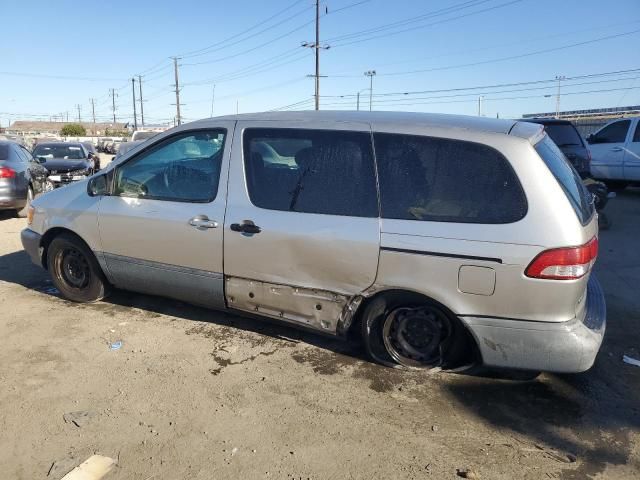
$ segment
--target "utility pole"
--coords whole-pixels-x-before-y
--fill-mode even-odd
[[[215,84],[213,85],[212,94],[211,108],[211,112],[210,116],[213,117],[214,110],[215,92]]]
[[[96,127],[95,108],[95,100],[94,98],[90,98],[90,101],[92,109],[93,130],[93,136],[96,136]]]
[[[482,101],[484,97],[485,96],[480,95],[478,98],[478,116],[482,116]]]
[[[132,99],[133,107],[134,127],[134,131],[138,130],[137,129],[137,116],[136,107],[135,86],[135,77],[131,78],[132,84]]]
[[[143,101],[142,88],[142,84],[141,75],[138,75],[139,91],[140,110],[141,112],[141,120],[142,128],[146,127],[145,126],[144,118]]]
[[[78,104],[76,106],[78,113],[78,123],[81,123],[81,106],[82,105]]]
[[[116,93],[114,88],[110,89],[110,93],[112,98],[112,105],[113,121],[115,127],[116,119],[116,112],[115,99]]]
[[[370,101],[369,110],[372,111],[372,105],[373,85],[373,78],[376,74],[376,70],[369,70],[364,73],[364,75],[369,77],[370,79],[370,89],[369,87],[370,94],[369,99]]]
[[[315,29],[315,42],[310,43],[308,42],[304,42],[300,45],[303,47],[315,49],[315,74],[312,76],[315,77],[315,110],[319,110],[320,86],[320,62],[319,53],[321,49],[327,50],[331,47],[328,45],[320,46],[320,0],[316,0],[315,3],[316,16]]]
[[[66,121],[68,124],[69,120],[69,113],[68,111],[64,112],[66,113]]]
[[[181,125],[180,102],[179,92],[180,92],[179,84],[178,65],[178,57],[173,57],[174,65],[175,84],[176,106],[176,112],[177,126]]]
[[[560,99],[561,81],[562,81],[566,79],[566,77],[561,75],[562,76],[557,76],[555,77],[558,82],[556,100],[556,113],[555,118],[557,119],[559,118],[560,108]]]

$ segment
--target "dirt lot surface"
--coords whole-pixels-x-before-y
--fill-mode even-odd
[[[531,383],[441,373],[431,374],[398,371],[368,363],[359,347],[278,326],[148,296],[119,292],[105,302],[91,305],[76,305],[60,299],[46,272],[32,265],[20,246],[19,233],[26,221],[0,216],[0,431],[0,477],[4,479],[58,479],[95,452],[115,458],[119,462],[107,479],[424,479],[461,479],[456,470],[468,470],[467,478],[498,479],[640,479],[640,368],[622,362],[623,353],[640,359],[640,189],[623,193],[607,207],[614,226],[601,234],[601,254],[597,269],[607,295],[609,318],[607,336],[594,368],[582,375],[542,375]],[[88,411],[84,417],[65,423],[64,414]],[[111,351],[109,344],[121,340],[122,348]]]

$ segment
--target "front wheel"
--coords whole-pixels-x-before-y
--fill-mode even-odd
[[[85,303],[98,301],[109,295],[109,285],[93,254],[82,241],[73,235],[63,234],[54,238],[48,248],[47,257],[48,269],[52,277],[53,283],[65,298],[74,302]]]

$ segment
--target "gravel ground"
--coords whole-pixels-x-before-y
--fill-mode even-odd
[[[107,479],[374,479],[458,479],[468,469],[467,478],[498,479],[631,479],[640,477],[640,368],[622,363],[623,353],[640,359],[640,248],[640,189],[624,192],[607,207],[614,226],[601,234],[601,256],[597,269],[607,295],[610,322],[604,344],[593,370],[581,375],[542,375],[532,383],[441,373],[404,372],[373,365],[365,359],[359,347],[280,326],[143,295],[118,292],[107,301],[91,305],[75,305],[60,298],[45,272],[30,263],[18,240],[25,220],[0,216],[0,386],[0,477],[8,479],[58,479],[95,452],[112,457],[119,462]],[[76,424],[64,422],[65,412],[90,412]],[[122,348],[110,351],[109,344],[121,340]]]

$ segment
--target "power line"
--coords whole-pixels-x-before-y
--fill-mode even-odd
[[[378,74],[382,76],[397,76],[446,70],[465,67],[482,65],[537,55],[594,43],[601,41],[632,35],[640,32],[640,28],[632,31],[615,34],[566,45],[539,50],[531,52],[475,62],[422,69],[384,73]],[[357,75],[329,75],[335,78],[355,78],[360,77]]]
[[[436,89],[415,91],[395,92],[389,92],[374,94],[373,97],[400,96],[417,95],[422,94],[455,92],[473,90],[483,90],[497,88],[521,86],[548,83],[554,83],[556,79],[543,79],[538,80],[497,84],[474,86],[443,89]],[[569,76],[565,77],[567,81],[618,75],[626,75],[640,72],[640,68],[629,69],[607,72]],[[325,98],[341,98],[356,97],[356,94],[347,94],[343,95],[322,96]]]
[[[267,23],[282,14],[292,9],[304,0],[297,0],[292,4],[280,11],[264,20],[241,32],[232,36],[203,48],[179,54],[183,58],[188,58],[203,55],[205,51],[209,50],[214,47],[221,45],[241,36]],[[282,23],[282,22],[279,23],[252,35],[250,38],[254,37],[267,30]],[[295,17],[308,10],[308,6],[303,11],[298,13],[291,17],[288,17],[287,20]]]

